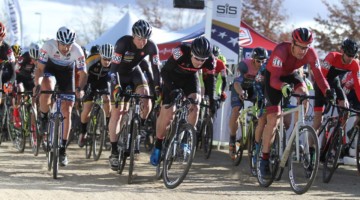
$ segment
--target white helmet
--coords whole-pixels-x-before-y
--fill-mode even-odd
[[[114,51],[114,47],[110,44],[106,43],[108,44],[103,44],[100,48],[100,54],[102,58],[111,59],[113,55]]]
[[[29,50],[30,57],[34,59],[38,59],[39,57],[39,45],[35,44],[31,44]]]
[[[74,43],[75,42],[76,34],[74,31],[66,27],[61,27],[57,32],[57,40],[62,43],[67,45],[70,44]]]

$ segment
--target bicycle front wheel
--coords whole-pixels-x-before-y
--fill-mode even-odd
[[[248,135],[248,151],[249,165],[251,173],[254,176],[256,176],[256,164],[257,156],[258,152],[256,152],[255,141],[255,129],[257,125],[257,123],[256,122],[252,122],[249,124]]]
[[[335,128],[334,131],[331,137],[331,142],[327,151],[325,155],[325,159],[323,167],[323,182],[325,183],[329,183],[333,174],[338,166],[338,160],[341,152],[342,146],[342,130],[339,126],[336,130]]]
[[[62,131],[60,119],[58,118],[55,119],[54,128],[54,132],[53,137],[54,135],[53,142],[53,149],[52,147],[53,153],[53,178],[56,179],[57,179],[59,166],[59,150],[60,146],[59,139],[59,133],[60,135]]]
[[[131,184],[133,181],[133,174],[135,162],[135,149],[137,141],[137,136],[139,135],[139,131],[140,121],[136,118],[134,118],[131,122],[131,135],[130,152],[129,167],[128,184]],[[130,139],[129,137],[128,139]]]
[[[93,126],[92,136],[93,136],[92,140],[93,148],[93,157],[94,161],[95,161],[99,160],[100,157],[102,152],[103,146],[105,140],[106,128],[106,124],[105,113],[103,109],[99,109],[96,116],[96,121],[94,125]]]
[[[208,118],[208,119],[203,125],[201,136],[202,136],[202,146],[204,154],[205,159],[207,159],[210,157],[212,149],[213,135],[213,122],[212,118]]]
[[[358,128],[356,133],[353,134],[356,134],[355,146],[355,150],[356,156],[355,154],[356,160],[356,164],[358,172],[359,174],[360,172],[360,157],[359,159],[360,155],[360,137],[359,130]]]
[[[40,140],[39,129],[37,121],[37,113],[32,105],[29,108],[29,113],[30,119],[28,119],[30,122],[30,126],[28,127],[30,134],[30,141],[32,149],[34,156],[37,156],[39,152],[40,144],[41,143]]]
[[[194,156],[196,149],[196,133],[192,125],[186,123],[179,126],[178,132],[171,137],[169,145],[166,151],[165,157],[163,161],[163,177],[164,183],[167,188],[171,189],[175,188],[181,184],[185,178],[191,166]]]
[[[92,153],[93,145],[93,136],[95,133],[96,119],[97,121],[96,116],[92,115],[89,123],[87,129],[88,131],[85,138],[84,137],[85,143],[85,157],[86,159],[90,159]]]
[[[234,166],[238,166],[241,163],[243,155],[243,152],[246,147],[247,133],[242,133],[240,139],[236,140],[235,147],[235,159],[233,160],[233,164]],[[246,124],[240,123],[240,126],[241,130],[244,130],[243,127]]]
[[[300,128],[299,133],[299,161],[297,158],[295,139],[287,145],[291,145],[288,161],[290,185],[293,191],[297,194],[302,194],[308,191],[316,177],[318,169],[319,161],[319,148],[318,139],[317,135],[315,131],[311,126],[305,125]]]

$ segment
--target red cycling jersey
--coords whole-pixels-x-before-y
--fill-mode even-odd
[[[281,76],[286,76],[291,74],[297,69],[301,67],[306,64],[310,64],[311,69],[314,75],[315,80],[321,90],[325,95],[325,91],[329,88],[329,84],[325,79],[320,69],[320,65],[319,60],[314,48],[310,47],[305,55],[302,59],[298,59],[292,55],[291,48],[291,42],[283,42],[276,46],[270,57],[268,62],[266,68],[271,74],[270,81],[270,86],[280,91],[283,83],[280,79]]]
[[[353,86],[355,90],[358,99],[360,102],[360,69],[358,61],[354,59],[348,64],[343,64],[342,57],[342,53],[336,52],[330,52],[325,58],[321,66],[322,73],[323,73],[327,80],[331,81],[332,80],[338,76],[342,74],[344,74],[348,71],[350,71],[351,72],[346,75],[353,79]]]

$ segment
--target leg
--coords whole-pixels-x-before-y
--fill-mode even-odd
[[[199,106],[200,108],[199,104],[192,104],[189,110],[188,118],[188,122],[195,127],[196,124],[198,119],[199,113]],[[196,93],[193,93],[189,95],[188,98],[190,98],[196,101],[197,102],[201,101],[200,100],[200,95]]]

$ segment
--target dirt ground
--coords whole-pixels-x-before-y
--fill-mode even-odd
[[[109,150],[104,152],[98,162],[91,159],[85,159],[85,150],[80,148],[75,144],[70,145],[68,150],[69,162],[68,167],[61,167],[59,171],[59,179],[53,180],[52,173],[47,170],[45,153],[41,152],[38,157],[33,156],[28,146],[24,153],[17,153],[10,142],[3,142],[0,147],[0,199],[9,200],[14,199],[39,200],[44,199],[48,200],[57,199],[77,200],[90,199],[164,199],[168,200],[177,199],[202,199],[206,200],[241,199],[309,199],[313,200],[324,199],[360,199],[360,178],[354,166],[340,166],[335,173],[329,184],[322,183],[322,165],[318,172],[316,181],[308,192],[303,195],[296,195],[291,189],[285,172],[281,181],[275,182],[268,188],[263,188],[258,185],[256,178],[251,176],[248,165],[248,159],[246,154],[240,166],[234,168],[226,150],[214,150],[209,160],[205,160],[198,152],[188,175],[183,183],[175,189],[170,190],[165,187],[162,181],[154,178],[155,168],[149,164],[149,153],[141,152],[140,160],[136,162],[135,169],[136,176],[133,184],[127,184],[127,166],[122,176],[110,170],[108,163]]]

